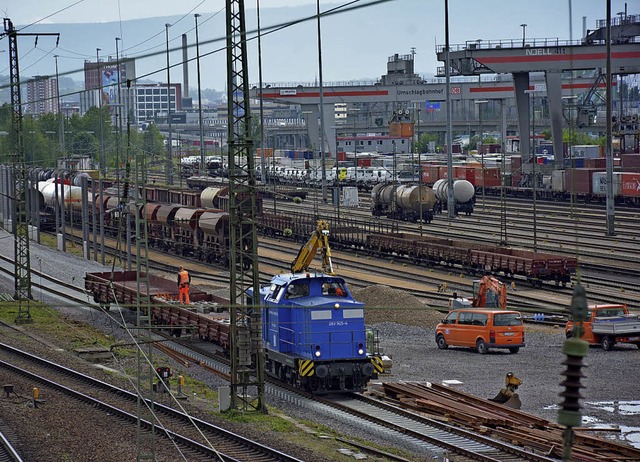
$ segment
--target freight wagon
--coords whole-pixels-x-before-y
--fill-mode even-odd
[[[112,303],[130,310],[136,310],[138,294],[150,297],[151,314],[152,324],[167,326],[173,336],[179,337],[183,334],[190,333],[197,334],[200,339],[210,341],[228,349],[230,337],[228,314],[229,300],[192,288],[190,292],[191,303],[188,307],[178,304],[178,292],[177,281],[172,281],[150,274],[148,292],[146,285],[142,284],[138,289],[137,271],[124,271],[122,272],[109,272],[87,273],[85,277],[85,288],[93,297],[94,301],[100,305],[102,309],[109,310]],[[143,313],[148,314],[144,306]]]
[[[519,276],[525,277],[532,284],[540,286],[543,281],[553,281],[558,285],[570,282],[571,276],[576,271],[577,258],[535,252],[524,249],[517,249],[472,243],[468,241],[454,240],[432,236],[423,236],[401,233],[394,235],[371,234],[367,236],[367,247],[372,254],[383,255],[392,254],[409,258],[416,264],[460,265],[466,271],[472,274],[501,273],[508,277]]]
[[[371,220],[362,220],[341,216],[339,220],[336,216],[326,219],[331,230],[332,246],[367,252],[372,255],[381,256],[398,256],[408,258],[416,264],[453,266],[458,265],[470,274],[503,273],[507,276],[522,276],[535,285],[541,285],[544,280],[564,285],[569,282],[577,267],[577,259],[573,257],[478,243],[470,241],[449,239],[431,235],[421,235],[406,233],[398,233],[398,224],[391,222],[382,222]],[[315,229],[316,221],[312,215],[291,213],[286,215],[275,213],[264,213],[260,218],[259,231],[268,236],[285,236],[285,230],[292,232],[289,236],[298,241],[303,241]]]

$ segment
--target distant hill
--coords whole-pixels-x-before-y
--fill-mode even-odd
[[[128,21],[117,23],[67,24],[40,24],[29,27],[28,32],[60,32],[60,45],[56,50],[53,38],[39,38],[38,51],[23,55],[21,66],[29,67],[20,73],[22,78],[38,74],[51,74],[55,72],[53,54],[59,54],[59,71],[78,81],[84,80],[81,71],[85,60],[95,61],[96,48],[100,48],[101,59],[115,58],[115,36],[121,37],[119,55],[138,58],[136,64],[137,75],[156,81],[166,81],[165,23],[173,24],[169,31],[171,53],[170,57],[172,65],[182,60],[180,35],[187,32],[189,45],[195,44],[194,18],[170,16]],[[431,42],[428,47],[423,42],[424,36],[418,20],[407,17],[400,9],[382,5],[329,17],[322,20],[323,76],[325,82],[340,81],[372,81],[385,74],[387,58],[395,53],[408,54],[412,46],[417,46],[416,71],[430,74],[436,69],[425,67],[426,59],[419,59],[434,54]],[[262,42],[263,81],[268,82],[312,82],[318,79],[317,37],[316,20],[308,21],[277,32],[266,33],[270,26],[315,15],[315,5],[261,9],[261,24],[265,33]],[[199,31],[201,62],[201,79],[203,87],[224,91],[226,84],[226,57],[224,51],[212,52],[222,48],[223,41],[207,44],[210,40],[222,38],[224,31],[224,12],[214,16],[204,13],[199,19]],[[249,42],[249,81],[258,82],[257,53],[256,39]],[[189,66],[190,88],[197,88],[195,46],[189,49],[189,57],[193,59]],[[256,30],[255,10],[247,10],[247,30]],[[182,66],[176,66],[171,73],[171,81],[182,82]],[[27,39],[21,39],[19,48],[22,54],[29,49]],[[322,5],[323,11],[336,5]],[[141,57],[154,53],[159,53],[155,56]]]

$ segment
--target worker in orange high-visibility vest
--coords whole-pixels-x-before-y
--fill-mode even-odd
[[[185,304],[190,304],[189,288],[191,281],[191,277],[189,273],[181,266],[179,268],[177,281],[179,290],[179,302]]]

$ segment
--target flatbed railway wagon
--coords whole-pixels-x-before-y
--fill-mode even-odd
[[[409,258],[416,264],[425,264],[461,265],[465,271],[473,274],[502,273],[510,277],[517,275],[525,277],[532,284],[540,286],[543,281],[553,281],[557,284],[565,284],[569,282],[577,267],[577,259],[573,257],[535,252],[529,250],[475,243],[467,241],[404,233],[394,234],[367,234],[366,247],[370,253],[381,255],[393,254]]]
[[[168,326],[172,334],[177,337],[186,332],[196,333],[201,339],[210,341],[219,345],[228,350],[230,339],[230,328],[228,318],[229,300],[196,289],[192,287],[190,291],[191,305],[179,305],[177,281],[167,279],[150,274],[148,294],[145,286],[141,285],[139,289],[143,295],[149,295],[151,302],[151,312],[152,322],[157,325]],[[109,272],[87,273],[85,277],[85,289],[93,295],[93,300],[103,308],[107,311],[112,303],[130,310],[135,310],[137,306],[138,283],[136,271],[124,271],[120,272]]]

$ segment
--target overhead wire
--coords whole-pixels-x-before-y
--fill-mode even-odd
[[[361,3],[363,0],[354,0],[343,6],[335,7],[320,14],[321,17],[328,17],[351,12],[370,7],[395,1],[398,0],[372,0],[366,3]],[[262,28],[262,36],[268,35],[286,28],[317,19],[317,14],[313,14],[296,19],[268,26]],[[200,46],[222,42],[222,46],[204,54],[201,54],[201,58],[218,53],[226,49],[226,35],[200,42]],[[126,58],[140,60],[165,54],[166,50],[147,53]],[[161,67],[138,76],[131,81],[140,80],[166,70],[166,66]],[[83,69],[74,69],[68,71],[60,72],[58,76],[66,76],[75,74],[83,71]],[[247,38],[247,42],[257,39],[257,29],[252,29],[246,33],[253,36]],[[80,90],[75,92],[70,92],[59,96],[60,97],[83,93],[86,90]],[[181,61],[168,66],[171,68],[183,65],[186,61]],[[179,47],[172,48],[168,51],[174,52],[183,48]],[[1,85],[0,89],[7,88],[9,85]],[[186,62],[194,61],[197,58],[190,58]],[[188,48],[193,48],[196,44],[188,45]]]

